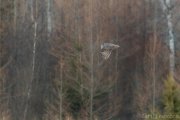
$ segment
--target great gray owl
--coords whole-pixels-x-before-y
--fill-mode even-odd
[[[110,43],[104,43],[102,44],[101,45],[101,51],[102,57],[106,60],[110,57],[111,53],[114,49],[116,49],[120,47],[121,46]]]

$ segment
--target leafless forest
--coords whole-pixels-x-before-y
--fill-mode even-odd
[[[180,0],[0,0],[0,120],[180,120]],[[121,46],[116,50],[112,51],[110,56],[106,61],[101,54],[101,43],[111,43]]]

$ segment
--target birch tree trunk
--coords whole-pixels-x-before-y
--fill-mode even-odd
[[[173,31],[172,15],[171,6],[171,0],[161,0],[161,2],[163,7],[164,13],[165,11],[166,16],[168,31],[169,46],[170,50],[169,63],[170,72],[173,76],[174,75],[175,65],[175,41]]]
[[[24,117],[23,115],[24,120],[27,119],[27,114],[29,106],[29,102],[28,102],[31,96],[32,88],[32,83],[34,79],[35,70],[36,54],[37,37],[37,26],[38,24],[36,20],[37,16],[37,1],[35,1],[35,10],[33,6],[34,6],[33,0],[29,1],[31,2],[30,6],[31,14],[31,18],[33,25],[34,32],[33,35],[33,42],[32,55],[33,53],[32,58],[32,70],[30,84],[28,85],[27,98],[27,99],[24,112]]]
[[[49,37],[52,31],[52,11],[51,13],[52,9],[52,5],[50,4],[52,4],[51,0],[46,0],[47,6],[47,25],[48,33],[48,37]]]

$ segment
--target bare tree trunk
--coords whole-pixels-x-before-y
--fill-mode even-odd
[[[60,93],[59,91],[60,101],[59,109],[60,111],[59,116],[59,120],[63,120],[62,115],[63,117],[63,109],[62,105],[63,101],[63,64],[62,59],[61,57],[60,64]]]
[[[17,17],[17,0],[14,0],[14,36],[16,33],[16,29]]]
[[[90,6],[90,9],[89,10],[91,19],[90,22],[90,66],[91,64],[90,68],[91,72],[90,70],[90,77],[91,81],[90,88],[90,119],[88,120],[93,120],[93,103],[94,89],[94,51],[93,36],[93,32],[92,34],[93,26],[93,12],[92,14],[93,7],[92,9],[93,5],[93,0],[91,0],[89,8]]]
[[[157,42],[157,2],[155,2],[154,5],[154,14],[153,29],[153,47],[152,51],[153,49],[152,53],[153,51],[152,58],[152,72],[153,86],[153,115],[154,117],[155,110],[155,106],[156,102],[155,104],[156,90],[156,56]]]

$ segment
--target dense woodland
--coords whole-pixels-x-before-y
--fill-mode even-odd
[[[180,0],[0,0],[0,120],[162,120],[156,116],[174,115],[172,117],[165,117],[164,120],[180,120]],[[121,46],[115,51],[113,51],[109,59],[104,60],[100,53],[100,45],[103,43],[113,43]]]

